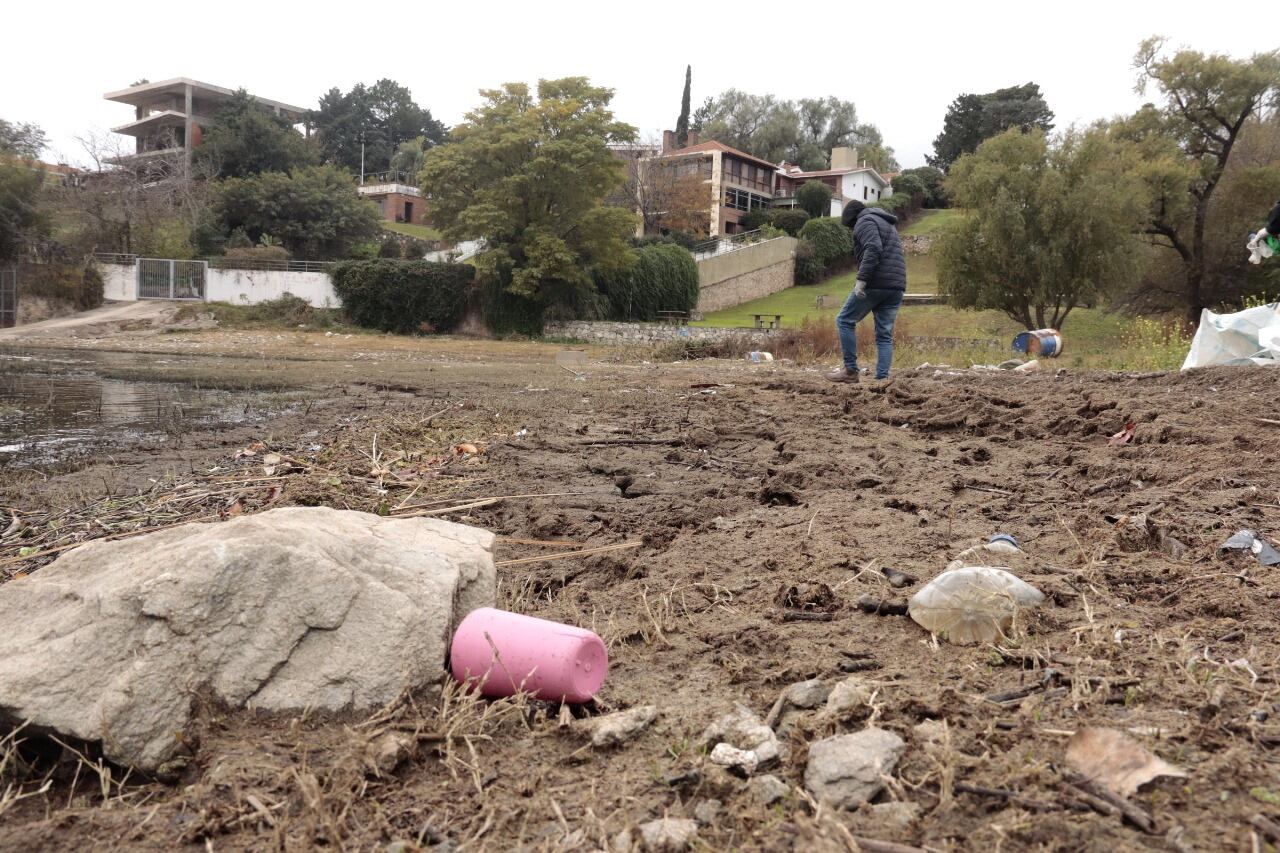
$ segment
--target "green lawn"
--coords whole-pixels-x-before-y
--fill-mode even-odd
[[[429,226],[398,223],[384,222],[382,227],[392,232],[425,240],[439,240],[443,237],[438,230]]]
[[[938,209],[924,211],[920,217],[903,231],[903,235],[914,236],[930,235],[934,234],[958,219],[962,212],[958,209]]]

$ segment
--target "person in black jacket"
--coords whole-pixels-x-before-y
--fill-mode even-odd
[[[873,315],[877,348],[876,379],[888,377],[893,355],[893,326],[906,289],[905,259],[896,227],[897,218],[881,208],[866,208],[862,201],[852,200],[844,207],[842,223],[853,230],[855,259],[858,265],[855,287],[836,320],[843,356],[843,365],[825,376],[831,381],[856,383],[858,378],[855,325],[869,313]]]

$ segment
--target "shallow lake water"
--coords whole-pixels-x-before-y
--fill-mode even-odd
[[[0,466],[40,464],[90,453],[109,447],[133,446],[166,436],[245,419],[247,393],[197,388],[175,383],[123,380],[104,377],[95,372],[110,362],[118,366],[120,358],[104,359],[100,354],[27,351],[0,352]]]

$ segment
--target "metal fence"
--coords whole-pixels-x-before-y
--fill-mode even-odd
[[[16,326],[17,300],[17,268],[0,269],[0,329]]]
[[[208,264],[202,261],[138,258],[137,263],[137,294],[139,299],[204,299]]]
[[[694,246],[692,252],[696,260],[700,260],[740,249],[767,239],[760,229],[750,231],[705,241]]]

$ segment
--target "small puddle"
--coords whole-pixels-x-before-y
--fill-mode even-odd
[[[24,467],[79,457],[114,448],[134,446],[164,437],[246,420],[246,408],[252,403],[255,393],[200,389],[183,384],[113,379],[94,374],[95,358],[77,355],[28,353],[0,353],[0,466]]]

